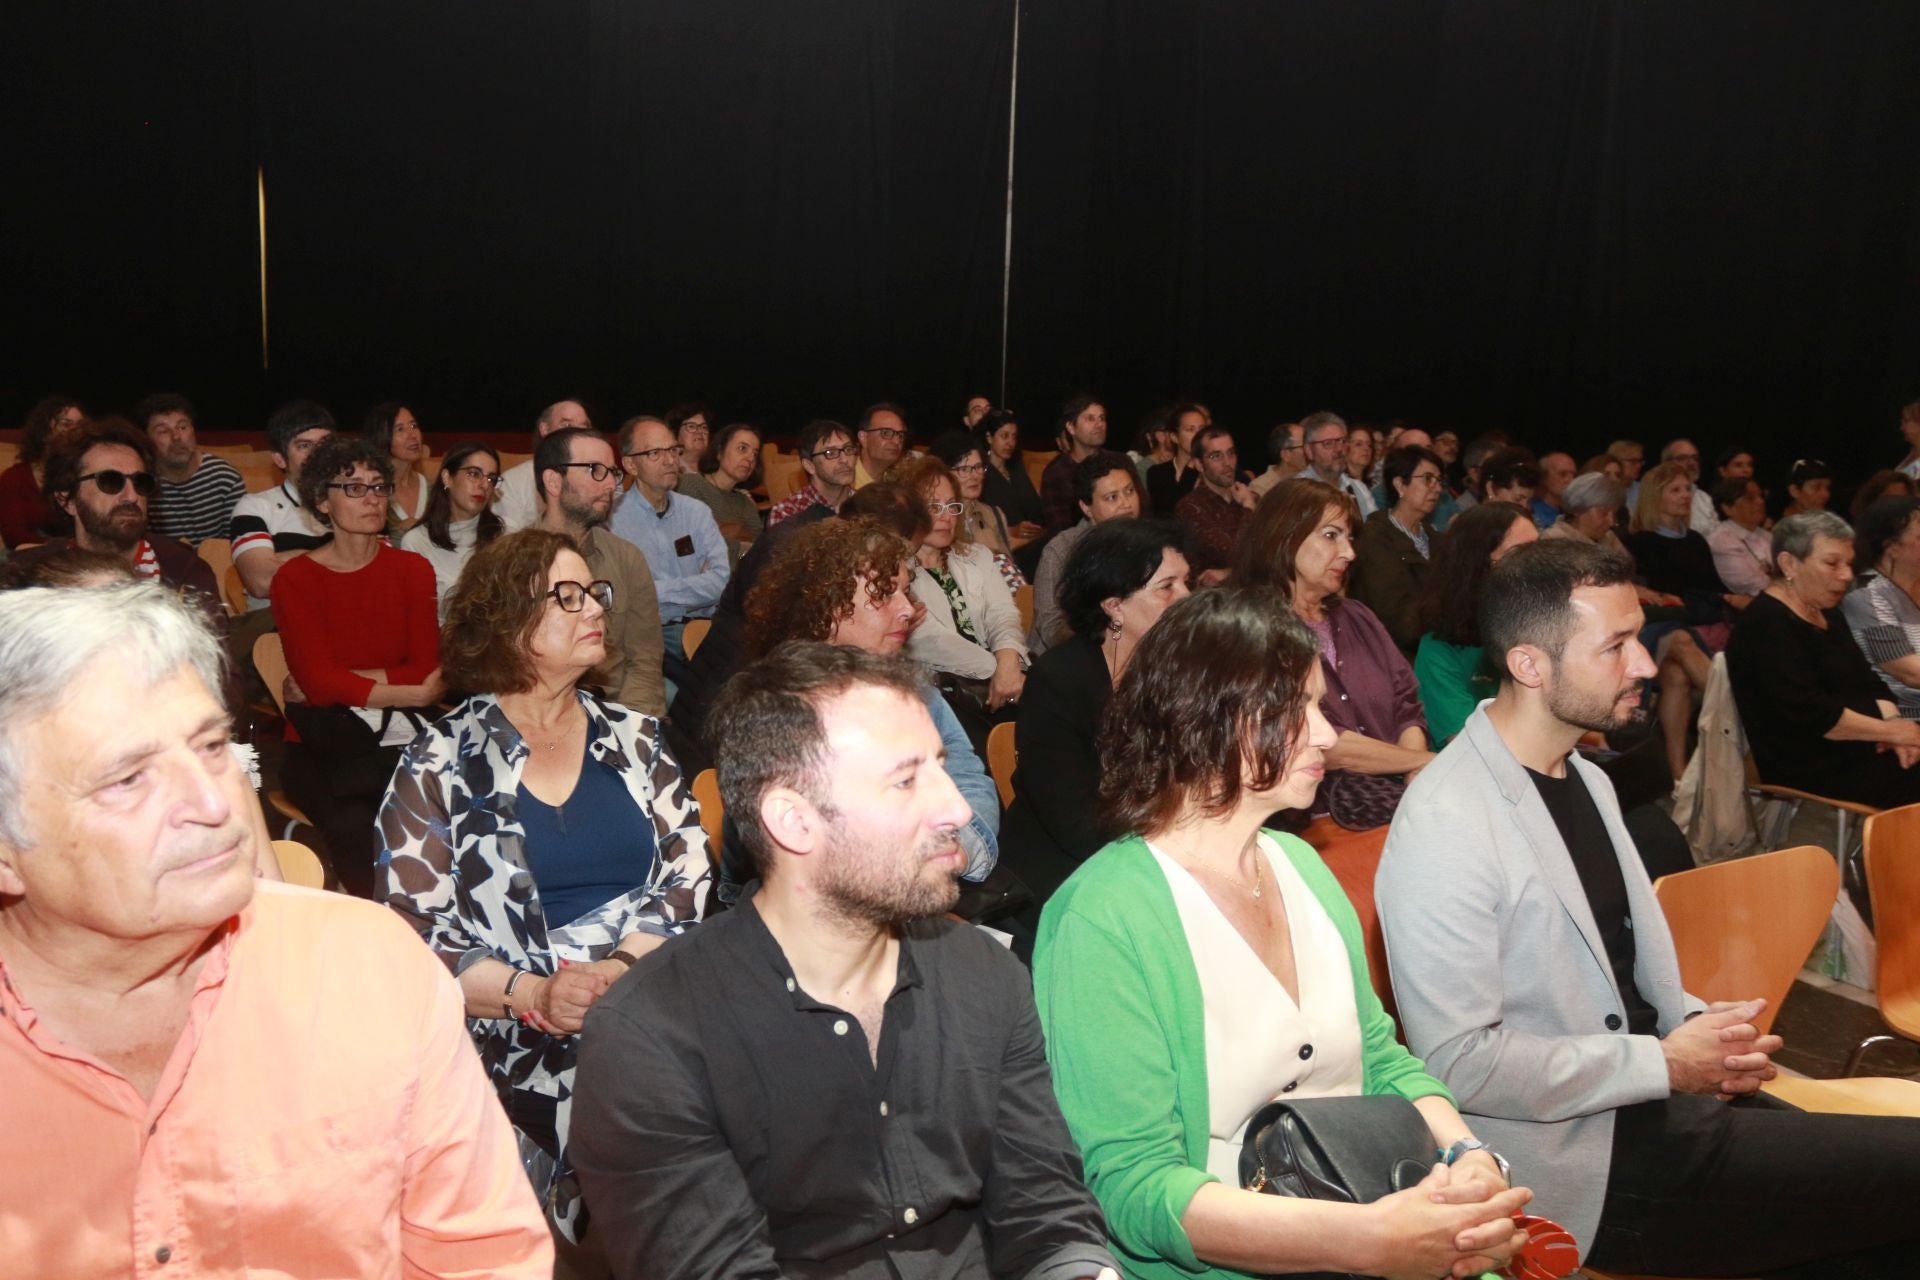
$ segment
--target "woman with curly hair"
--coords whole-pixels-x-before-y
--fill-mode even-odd
[[[565,1157],[577,1041],[587,1011],[632,962],[699,920],[709,871],[707,844],[687,779],[662,744],[661,721],[590,693],[579,682],[605,659],[604,633],[613,584],[593,578],[575,543],[563,533],[531,529],[499,538],[475,552],[450,599],[442,646],[448,679],[471,695],[415,740],[403,754],[379,812],[379,896],[410,922],[458,978],[476,1046],[521,1141],[522,1154],[552,1221],[568,1239],[578,1240],[585,1224],[581,1199]]]
[[[78,431],[89,420],[80,402],[64,395],[48,395],[34,405],[22,426],[18,461],[0,474],[0,535],[9,549],[72,533],[72,520],[48,501],[42,491],[45,459],[53,443]]]
[[[813,641],[852,646],[880,655],[893,655],[905,648],[922,612],[911,591],[914,551],[911,543],[876,519],[830,519],[804,529],[764,571],[745,601],[747,654],[755,659],[788,641]],[[947,752],[946,770],[972,808],[973,816],[959,836],[968,861],[963,879],[982,881],[997,863],[1000,811],[996,786],[955,715],[932,682],[922,684],[922,697]]]

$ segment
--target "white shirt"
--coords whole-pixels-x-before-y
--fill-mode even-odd
[[[1696,485],[1692,490],[1689,524],[1692,530],[1705,537],[1711,534],[1720,523],[1720,519],[1709,494]]]
[[[503,533],[511,533],[530,527],[539,520],[541,510],[534,479],[534,464],[531,458],[506,470],[502,475],[493,509],[503,522]]]
[[[465,521],[450,521],[448,525],[449,538],[455,545],[451,551],[434,543],[424,525],[416,525],[401,536],[400,548],[420,555],[432,564],[436,578],[437,611],[441,622],[445,620],[449,596],[466,564],[474,553],[479,515]]]
[[[1195,965],[1203,1000],[1209,1097],[1209,1170],[1231,1187],[1240,1186],[1239,1160],[1248,1121],[1259,1107],[1276,1098],[1297,1099],[1359,1095],[1364,1087],[1361,1033],[1350,958],[1336,925],[1286,856],[1264,834],[1258,837],[1268,892],[1280,891],[1290,927],[1299,999],[1297,1003],[1189,871],[1150,843],[1149,848],[1167,878]]]

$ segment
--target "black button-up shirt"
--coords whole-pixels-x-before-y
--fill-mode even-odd
[[[1022,1280],[1078,1280],[1111,1265],[1102,1220],[1055,1099],[1027,973],[1010,955],[977,931],[940,917],[910,925],[900,943],[897,982],[886,1003],[876,1065],[859,1020],[804,991],[750,899],[637,962],[593,1009],[583,1032],[571,1120],[571,1151],[598,1231],[619,1277],[1016,1277]]]

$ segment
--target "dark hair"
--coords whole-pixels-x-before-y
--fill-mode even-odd
[[[0,592],[37,587],[78,588],[142,581],[129,560],[113,553],[69,545],[38,554],[12,557],[0,565]]]
[[[1009,409],[996,408],[989,411],[975,424],[974,433],[980,437],[984,449],[987,438],[1009,423],[1018,426],[1018,416]]]
[[[1310,676],[1319,655],[1314,636],[1294,614],[1285,594],[1272,588],[1232,586],[1198,593],[1173,605],[1140,642],[1108,704],[1098,744],[1102,765],[1098,810],[1102,834],[1156,834],[1167,828],[1188,804],[1197,804],[1204,816],[1219,816],[1237,805],[1243,786],[1259,791],[1271,789],[1281,777],[1304,723]]]
[[[1574,623],[1573,593],[1576,589],[1631,584],[1636,568],[1627,554],[1572,539],[1546,539],[1517,548],[1504,557],[1488,577],[1480,604],[1479,624],[1490,664],[1503,682],[1508,678],[1507,656],[1516,645],[1533,645],[1557,661],[1563,652]]]
[[[81,402],[69,396],[54,394],[42,398],[33,405],[23,422],[19,450],[19,460],[31,464],[37,464],[44,459],[51,439],[53,421],[68,409],[79,409],[85,417],[85,409]]]
[[[1388,453],[1382,464],[1382,478],[1391,506],[1395,505],[1400,495],[1394,484],[1396,480],[1403,486],[1409,484],[1420,463],[1431,463],[1444,480],[1446,465],[1435,452],[1424,446],[1410,445],[1397,447]]]
[[[709,476],[718,471],[721,457],[730,442],[742,433],[751,433],[758,441],[761,437],[757,428],[746,422],[735,422],[710,432],[709,446],[697,461],[699,474]],[[763,458],[761,452],[756,451],[754,466],[748,477],[737,489],[744,491],[760,483],[763,467]]]
[[[1144,456],[1153,450],[1153,436],[1157,434],[1170,434],[1174,427],[1170,405],[1163,404],[1150,409],[1143,415],[1137,428],[1135,449]]]
[[[1920,498],[1893,496],[1881,498],[1871,504],[1855,522],[1856,547],[1860,552],[1861,569],[1876,568],[1887,547],[1902,535],[1911,522],[1915,512],[1920,511]]]
[[[1274,465],[1280,464],[1295,432],[1300,430],[1300,425],[1296,422],[1283,422],[1275,425],[1269,432],[1265,443],[1270,463]]]
[[[928,452],[951,468],[957,466],[964,457],[971,453],[979,453],[984,463],[987,451],[985,444],[972,433],[962,430],[945,431],[930,444]]]
[[[53,445],[46,455],[42,486],[43,493],[57,505],[59,497],[71,495],[77,484],[85,455],[96,446],[109,445],[125,447],[138,453],[144,467],[151,471],[154,464],[153,446],[147,436],[122,417],[115,415],[87,423],[69,437]]]
[[[1083,412],[1096,405],[1104,406],[1104,402],[1098,397],[1083,392],[1073,395],[1061,405],[1055,424],[1056,434],[1065,433]]]
[[[1231,445],[1235,443],[1231,429],[1216,422],[1206,425],[1197,430],[1189,445],[1191,455],[1197,458],[1204,454],[1206,442],[1210,440],[1225,437]]]
[[[875,481],[844,498],[838,513],[844,519],[868,519],[897,534],[916,546],[931,533],[931,516],[925,501],[920,495],[895,479]]]
[[[362,434],[382,449],[390,452],[398,413],[411,407],[405,402],[396,400],[379,403],[369,410],[362,423]]]
[[[876,605],[893,594],[900,570],[914,563],[908,541],[876,521],[836,519],[813,523],[780,548],[766,563],[744,601],[746,654],[755,658],[787,640],[829,641],[835,627],[855,612],[857,590],[863,586]]]
[[[1803,485],[1811,481],[1821,479],[1831,479],[1833,472],[1825,462],[1817,459],[1796,460],[1790,469],[1788,484],[1793,485]]]
[[[605,442],[605,437],[595,431],[584,428],[563,428],[550,433],[539,441],[534,452],[534,479],[537,502],[545,503],[544,473],[559,471],[564,485],[566,464],[572,461],[571,447],[574,440],[584,438]],[[619,460],[616,455],[613,465],[618,468]]]
[[[169,414],[182,414],[191,422],[197,423],[197,415],[192,403],[183,395],[171,392],[161,392],[148,395],[138,402],[133,413],[133,420],[141,430],[148,430],[154,417]]]
[[[765,880],[773,865],[771,841],[761,821],[760,804],[769,789],[785,786],[802,794],[828,817],[834,816],[821,705],[860,686],[887,689],[918,703],[923,676],[917,664],[901,656],[879,656],[854,647],[807,641],[785,643],[736,674],[723,689],[707,721],[722,802],[759,877]]]
[[[448,489],[449,478],[473,456],[483,453],[493,458],[496,474],[500,467],[499,453],[486,443],[470,441],[456,445],[445,455],[438,478],[431,488],[425,511],[420,522],[430,542],[445,550],[456,550],[449,529],[452,516],[452,504]],[[475,547],[485,546],[503,533],[504,525],[490,502],[482,508],[475,529]]]
[[[1420,590],[1420,615],[1424,629],[1446,643],[1466,647],[1481,645],[1479,606],[1487,578],[1493,568],[1491,556],[1515,523],[1532,520],[1530,514],[1518,504],[1503,501],[1478,503],[1455,517],[1434,544],[1431,564]]]
[[[838,421],[826,419],[814,419],[805,424],[798,434],[796,449],[798,457],[805,459],[835,435],[843,436],[850,444],[855,441],[856,433]]]
[[[1735,458],[1745,455],[1751,460],[1754,456],[1752,450],[1739,446],[1733,446],[1722,450],[1715,460],[1716,471],[1724,468],[1731,464]]]
[[[1723,477],[1714,484],[1709,492],[1716,513],[1725,518],[1727,509],[1744,498],[1749,486],[1758,487],[1757,481],[1750,477]]]
[[[681,424],[687,419],[694,416],[700,416],[706,419],[710,432],[714,415],[703,401],[694,400],[678,403],[668,408],[661,419],[677,437]]]
[[[1124,472],[1133,483],[1137,492],[1140,488],[1139,472],[1125,455],[1106,450],[1098,450],[1074,466],[1075,491],[1078,502],[1091,504],[1095,487],[1101,479],[1116,472]]]
[[[1058,597],[1067,624],[1076,635],[1099,637],[1109,622],[1101,603],[1110,598],[1124,599],[1146,586],[1160,568],[1167,550],[1185,553],[1182,527],[1171,522],[1131,519],[1108,521],[1089,530],[1074,547],[1063,570]]]
[[[337,429],[332,413],[314,400],[303,399],[288,402],[275,409],[268,419],[265,430],[270,451],[287,458],[293,439],[306,432],[323,428],[329,431]]]
[[[524,692],[534,686],[535,674],[529,650],[533,634],[545,612],[548,574],[560,552],[581,550],[570,536],[535,527],[506,534],[479,548],[467,562],[448,598],[440,639],[441,670],[449,686],[462,692],[496,694]]]
[[[892,401],[881,401],[869,405],[863,410],[858,420],[858,430],[864,432],[870,428],[872,418],[876,413],[884,411],[893,413],[901,419],[903,430],[907,425],[906,415],[902,407]]]
[[[298,487],[301,504],[325,525],[331,522],[319,511],[319,504],[328,497],[329,485],[361,464],[376,472],[380,479],[390,484],[393,479],[392,465],[385,449],[366,437],[339,434],[327,438],[315,449],[302,469]]]
[[[1357,504],[1349,494],[1317,480],[1299,477],[1275,485],[1262,497],[1234,545],[1229,580],[1239,586],[1275,586],[1290,596],[1294,582],[1296,557],[1302,545],[1322,525],[1328,508],[1333,508],[1346,519],[1350,533],[1357,534],[1361,524]]]
[[[1494,487],[1507,488],[1517,484],[1533,489],[1538,487],[1541,479],[1541,471],[1533,455],[1525,449],[1508,448],[1494,454],[1483,463],[1481,469],[1481,496],[1485,497]]]
[[[1910,496],[1920,496],[1912,479],[1903,472],[1889,469],[1876,472],[1863,483],[1852,499],[1850,509],[1856,523],[1867,509],[1896,486],[1904,488]]]

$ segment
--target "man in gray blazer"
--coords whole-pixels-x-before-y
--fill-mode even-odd
[[[1397,1004],[1411,1047],[1450,1088],[1475,1129],[1536,1192],[1537,1211],[1568,1226],[1592,1266],[1661,1275],[1774,1275],[1807,1265],[1806,1275],[1910,1276],[1910,1241],[1920,1232],[1910,1206],[1920,1179],[1920,1121],[1805,1114],[1758,1094],[1781,1038],[1755,1031],[1761,1000],[1707,1006],[1682,989],[1672,939],[1605,775],[1572,751],[1582,732],[1616,730],[1644,716],[1642,688],[1657,669],[1637,637],[1643,622],[1626,556],[1574,541],[1545,541],[1512,551],[1491,575],[1481,610],[1481,632],[1502,678],[1499,692],[1409,787],[1393,821],[1376,884]]]

